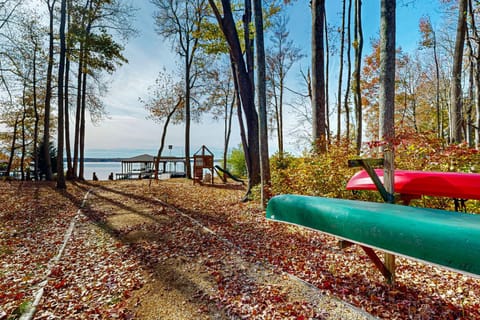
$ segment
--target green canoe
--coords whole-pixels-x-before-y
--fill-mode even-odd
[[[299,225],[326,233],[360,244],[438,265],[477,277],[480,275],[480,215],[460,213],[434,209],[417,208],[391,204],[293,195],[281,195],[273,198],[268,202],[266,217],[271,220]]]

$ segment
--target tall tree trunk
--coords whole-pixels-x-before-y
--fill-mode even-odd
[[[77,90],[76,103],[75,122],[74,143],[73,168],[73,173],[74,177],[78,177],[79,152],[80,136],[81,111],[82,95],[82,78],[83,66],[84,46],[81,42],[79,52],[79,57],[77,79]]]
[[[189,50],[187,48],[187,53],[185,56],[185,98],[185,143],[186,173],[186,177],[191,180],[192,176],[191,174],[190,153],[190,134],[191,116],[190,112],[191,104],[190,93],[191,95],[190,86],[190,73],[189,58],[190,58],[189,54]],[[188,47],[189,43],[190,42],[186,41]]]
[[[356,120],[357,124],[356,139],[356,146],[357,154],[361,154],[360,153],[362,142],[362,136],[363,132],[362,125],[363,120],[362,117],[362,109],[361,88],[360,84],[361,72],[361,64],[363,44],[363,38],[362,25],[361,14],[362,0],[355,0],[355,12],[354,27],[355,31],[354,36],[355,61],[354,80],[354,89],[355,115]]]
[[[438,56],[437,52],[437,48],[436,35],[432,27],[433,43],[433,49],[435,66],[436,80],[435,106],[436,108],[437,131],[437,136],[442,139],[444,138],[443,129],[441,118],[440,99],[440,74]]]
[[[84,173],[84,162],[85,140],[85,133],[86,111],[86,102],[87,80],[87,73],[83,73],[82,76],[81,104],[80,120],[79,151],[79,171],[78,178],[81,180],[85,180]]]
[[[225,119],[224,141],[223,162],[223,168],[226,169],[227,167],[227,162],[229,145],[231,134],[233,116],[233,112],[235,104],[237,101],[237,93],[236,95],[234,91],[234,96],[230,104],[230,108],[228,108],[228,105],[225,105],[225,112],[226,110]],[[226,174],[224,171],[223,176],[223,180],[226,181]]]
[[[468,94],[468,105],[466,111],[466,117],[465,134],[466,140],[469,146],[473,146],[474,142],[472,125],[473,119],[472,112],[473,114],[473,107],[475,98],[474,97],[474,71],[475,67],[474,64],[473,49],[470,38],[467,33],[467,41],[469,61],[469,76],[468,89],[469,87]]]
[[[38,111],[37,94],[37,71],[36,67],[37,55],[38,50],[37,43],[35,43],[32,66],[33,70],[32,81],[33,99],[34,119],[35,117],[34,124],[33,151],[34,163],[34,180],[37,181],[39,180],[39,175],[38,171],[39,171],[38,163],[39,159],[38,150],[38,144],[39,126],[40,116]]]
[[[394,203],[394,146],[393,141],[395,136],[394,125],[395,101],[395,35],[396,23],[395,18],[396,4],[396,0],[381,0],[380,35],[380,91],[379,96],[380,118],[380,126],[379,138],[386,142],[383,147],[384,161],[384,184],[389,196],[389,202]],[[395,260],[395,256],[391,254],[385,254],[385,265],[392,275],[389,281],[394,283]]]
[[[350,95],[351,77],[351,18],[352,4],[352,0],[348,0],[348,13],[347,44],[347,70],[346,89],[344,99],[344,106],[346,122],[346,137],[347,141],[350,141],[350,114],[349,99]]]
[[[325,112],[326,140],[326,144],[329,145],[331,141],[330,132],[330,121],[329,114],[330,116],[329,95],[329,63],[330,65],[329,48],[328,27],[326,14],[326,10],[324,10],[324,26],[325,50],[326,54],[325,55]]]
[[[268,190],[270,187],[270,170],[268,148],[268,130],[266,104],[266,67],[264,41],[263,20],[262,0],[253,0],[254,6],[255,35],[256,51],[256,66],[257,74],[256,91],[258,107],[259,121],[259,140],[260,152],[261,188],[261,202],[263,207],[265,208],[269,197],[268,194]]]
[[[66,185],[64,171],[63,153],[64,145],[64,110],[64,81],[66,49],[65,40],[66,11],[66,0],[62,0],[61,3],[59,35],[60,39],[60,52],[58,72],[58,112],[57,145],[57,183],[56,185],[57,189],[66,189]]]
[[[313,140],[315,152],[322,153],[326,151],[326,129],[325,96],[325,82],[324,78],[325,74],[324,67],[324,24],[325,0],[312,0],[312,120]]]
[[[24,83],[23,95],[22,99],[23,111],[21,123],[22,131],[22,144],[21,153],[20,166],[21,180],[24,181],[25,179],[25,172],[24,167],[25,167],[26,145],[26,126],[25,122],[27,114],[26,101],[26,93],[25,91],[27,87],[26,83]]]
[[[284,79],[285,75],[282,70],[280,74],[279,81],[279,89],[278,114],[277,124],[278,128],[278,134],[279,154],[282,159],[284,155],[284,148],[283,117],[283,102],[284,90],[285,86],[284,83]],[[280,66],[281,69],[283,69],[283,66]]]
[[[65,129],[65,143],[67,166],[67,174],[66,179],[70,180],[74,179],[74,174],[72,162],[71,144],[70,135],[70,125],[69,102],[69,92],[70,70],[70,62],[69,55],[66,55],[65,68],[65,92],[64,97],[65,111],[64,115]],[[67,1],[67,8],[68,10],[67,15],[67,28],[69,28],[71,23],[71,0]],[[71,50],[69,43],[67,41],[67,46],[66,51]]]
[[[458,18],[456,34],[455,47],[453,58],[452,78],[451,89],[450,127],[450,138],[452,143],[459,143],[462,141],[463,109],[461,77],[462,77],[462,63],[466,30],[466,20],[467,0],[459,0]]]
[[[48,62],[46,80],[45,97],[44,116],[43,145],[45,146],[43,155],[45,159],[46,167],[46,180],[52,180],[52,168],[48,146],[50,145],[50,121],[52,89],[52,78],[54,58],[54,7],[57,0],[52,0],[52,4],[50,1],[47,2],[49,14],[49,43]]]
[[[230,54],[231,62],[231,66],[233,75],[234,89],[235,98],[237,105],[237,116],[239,123],[240,132],[242,147],[244,151],[244,155],[246,164],[248,178],[252,175],[249,173],[253,170],[252,159],[250,155],[248,143],[247,134],[244,123],[243,118],[242,106],[240,94],[240,88],[238,82],[236,67],[233,57]],[[252,185],[250,177],[246,192],[242,200],[243,201],[247,201],[251,193]]]
[[[339,142],[341,138],[341,125],[342,103],[342,99],[341,101],[342,93],[343,70],[344,64],[344,53],[345,31],[345,24],[346,4],[346,0],[342,0],[342,22],[340,32],[341,32],[340,39],[340,47],[339,70],[338,81],[337,104],[337,142]]]
[[[255,89],[254,84],[255,84],[254,71],[254,41],[251,36],[252,11],[252,0],[245,0],[244,3],[245,8],[243,18],[244,35],[245,53],[246,58],[247,72],[249,76],[252,88],[251,89],[253,93]]]

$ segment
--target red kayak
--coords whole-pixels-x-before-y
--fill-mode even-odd
[[[405,195],[419,196],[423,195],[445,197],[460,199],[475,199],[480,200],[480,174],[470,173],[446,172],[433,172],[402,170],[395,170],[394,177],[395,187],[395,192]],[[366,171],[362,170],[354,175],[347,184],[347,190],[376,190],[376,187]],[[375,169],[376,172],[383,183],[383,169]]]

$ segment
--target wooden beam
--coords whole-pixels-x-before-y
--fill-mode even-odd
[[[384,159],[368,158],[366,159],[354,159],[348,160],[348,167],[352,168],[355,167],[364,167],[364,164],[368,164],[369,166],[376,167],[383,167],[384,163]]]
[[[374,167],[382,167],[385,163],[384,159],[371,159],[358,159],[348,160],[348,167],[363,167],[370,177],[383,198],[384,202],[391,203],[395,202],[394,194],[392,192],[388,192],[375,171]],[[395,255],[388,253],[384,253],[384,260],[383,264],[380,259],[371,248],[361,246],[380,271],[385,277],[390,284],[394,284],[395,272]]]
[[[372,248],[364,246],[361,246],[361,247],[370,259],[390,284],[392,284],[394,280],[394,274],[380,259]],[[394,258],[395,256],[388,254]]]

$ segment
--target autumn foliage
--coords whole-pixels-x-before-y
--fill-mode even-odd
[[[377,192],[359,192],[355,193],[345,190],[345,186],[352,175],[361,169],[355,168],[348,168],[347,160],[357,158],[355,151],[349,144],[345,142],[330,145],[327,153],[318,155],[306,154],[300,157],[295,157],[287,154],[282,158],[274,155],[271,162],[272,168],[272,194],[279,194],[287,193],[350,199],[359,199],[373,201],[382,201]],[[396,169],[410,170],[467,172],[480,173],[480,152],[464,143],[447,145],[442,140],[437,138],[434,132],[418,133],[411,128],[405,127],[397,130],[395,142],[395,165]],[[425,197],[412,203],[417,206],[430,207],[453,210],[453,202],[448,199]],[[362,158],[381,158],[378,148],[382,143],[378,141],[373,141],[366,144]],[[480,203],[473,201],[467,201],[467,211],[472,212],[480,212]]]

